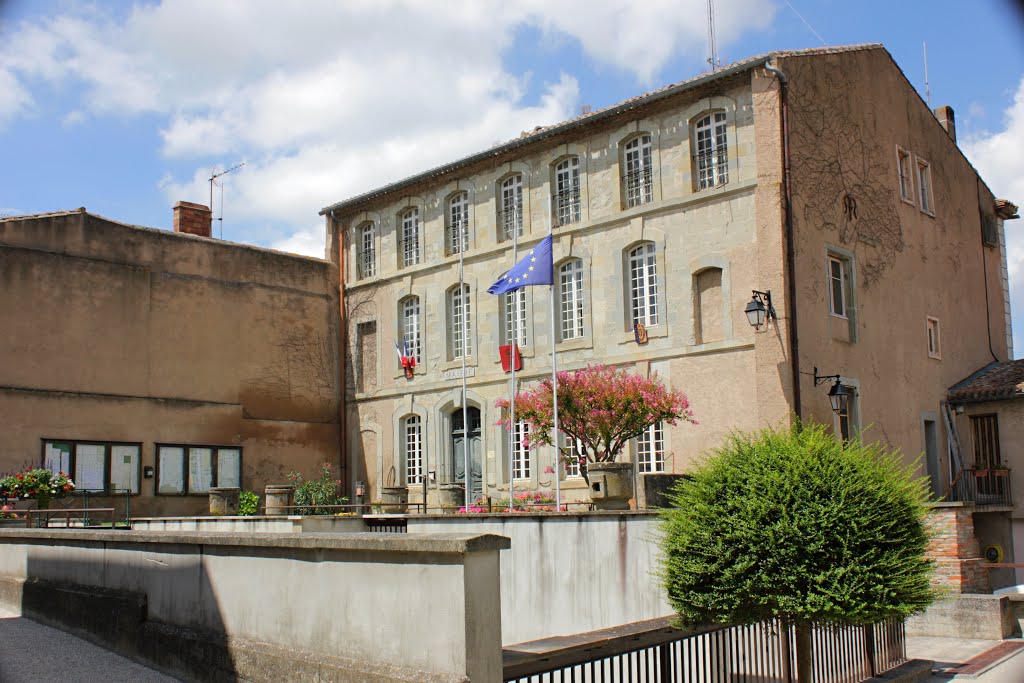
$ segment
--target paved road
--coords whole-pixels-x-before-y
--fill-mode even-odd
[[[178,683],[178,680],[152,670],[67,633],[31,621],[0,609],[0,683]]]

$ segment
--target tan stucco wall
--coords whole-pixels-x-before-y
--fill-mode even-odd
[[[458,282],[458,257],[444,255],[445,201],[457,188],[471,192],[471,243],[466,255],[466,280],[471,288],[474,356],[467,363],[475,374],[467,381],[471,404],[482,407],[484,483],[495,496],[507,489],[507,450],[494,401],[508,394],[508,382],[499,364],[500,324],[499,298],[485,291],[513,263],[511,245],[496,240],[496,184],[511,171],[524,172],[524,228],[520,256],[548,232],[547,206],[552,164],[567,154],[581,155],[582,222],[555,228],[554,262],[573,256],[584,260],[585,338],[559,344],[559,369],[572,369],[595,363],[621,364],[642,373],[654,371],[688,394],[700,425],[682,424],[665,432],[669,471],[684,471],[698,453],[719,443],[727,430],[786,420],[789,414],[785,334],[763,329],[755,336],[742,311],[753,289],[782,291],[782,270],[775,255],[783,248],[779,231],[778,113],[775,93],[762,89],[755,107],[748,73],[710,97],[702,92],[601,128],[595,127],[562,144],[528,150],[514,160],[496,162],[419,187],[416,196],[386,196],[368,207],[335,216],[346,236],[348,353],[354,353],[359,322],[377,321],[376,386],[358,394],[350,381],[348,444],[354,465],[352,479],[368,481],[372,496],[393,465],[399,474],[398,421],[414,411],[424,418],[426,452],[430,470],[451,450],[444,417],[459,404],[461,379],[441,377],[443,371],[459,370],[460,362],[447,360],[446,292]],[[624,294],[624,250],[648,239],[656,243],[662,323],[649,329],[650,343],[639,347],[627,326],[628,306]],[[729,183],[723,187],[696,192],[691,175],[691,125],[699,113],[723,107],[729,119]],[[638,207],[621,209],[619,145],[637,131],[650,132],[654,143],[654,202]],[[527,287],[529,323],[520,387],[550,376],[550,308],[548,287]],[[421,298],[424,359],[411,382],[401,376],[392,342],[399,337],[398,302],[411,293]],[[694,333],[694,276],[706,267],[722,268],[720,338],[703,343]],[[425,252],[420,265],[398,268],[399,212],[411,205],[419,206]],[[377,276],[364,280],[355,279],[356,228],[369,219],[377,224]],[[542,472],[553,456],[548,448],[534,452],[533,475],[521,488],[553,487],[552,478]],[[764,129],[776,138],[766,164],[756,151],[755,133]],[[776,210],[758,218],[762,205]],[[784,320],[784,300],[774,302]]]
[[[41,438],[141,442],[143,467],[154,465],[154,442],[243,446],[242,487],[261,490],[266,483],[279,483],[291,468],[311,476],[320,461],[337,462],[337,308],[332,266],[324,261],[116,223],[83,212],[0,221],[0,317],[0,415],[4,415],[0,471],[41,460]],[[154,479],[146,479],[134,508],[140,514],[191,512],[205,508],[205,498],[177,499],[153,495]]]
[[[909,462],[923,452],[921,414],[938,416],[947,388],[993,360],[985,327],[990,326],[992,350],[1001,361],[1007,358],[1001,285],[999,249],[982,247],[979,205],[991,211],[992,197],[950,138],[884,50],[873,49],[828,56],[783,58],[778,63],[790,78],[796,260],[801,369],[809,374],[816,365],[822,374],[842,374],[845,383],[858,386],[864,438],[902,449]],[[897,166],[897,145],[931,163],[934,217],[900,199]],[[826,260],[830,248],[854,258],[854,325],[829,314]],[[817,387],[806,373],[801,384],[804,416],[832,425],[834,419],[827,396],[829,383]],[[941,360],[928,357],[926,316],[938,317],[941,327]],[[939,418],[939,450],[945,462],[945,433]],[[857,204],[855,217],[844,199],[847,195]],[[986,268],[990,321],[986,321]]]

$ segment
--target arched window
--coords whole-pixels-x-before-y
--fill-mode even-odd
[[[662,421],[658,421],[643,432],[636,440],[637,467],[639,473],[653,473],[665,471],[664,430]]]
[[[412,207],[401,214],[401,245],[400,249],[403,268],[420,263],[420,250],[419,211],[417,207]]]
[[[724,339],[723,302],[723,271],[719,268],[707,268],[694,275],[694,306],[695,342],[699,344]]]
[[[470,298],[470,289],[468,284],[464,284],[461,289],[457,286],[448,292],[448,301],[449,359],[455,359],[472,356],[472,324]]]
[[[528,346],[527,308],[526,288],[522,288],[501,295],[501,299],[503,326],[503,344],[513,344],[513,339],[520,348]]]
[[[422,364],[422,343],[420,317],[420,299],[416,296],[411,296],[402,300],[400,307],[400,314],[401,334],[404,344],[404,349],[418,364]]]
[[[640,322],[647,327],[659,325],[659,317],[657,272],[655,244],[649,242],[641,244],[629,251],[628,255],[629,275],[629,289],[631,309],[631,327]]]
[[[374,276],[376,271],[375,245],[376,233],[374,222],[367,222],[360,225],[357,229],[357,261],[356,265],[357,279],[362,279]]]
[[[497,224],[498,228],[498,242],[512,240],[514,235],[523,236],[523,190],[522,175],[517,173],[502,181],[499,188]]]
[[[697,177],[697,189],[701,190],[722,185],[728,182],[728,146],[726,116],[725,112],[719,111],[709,113],[698,119],[694,127],[696,153],[694,157]]]
[[[559,266],[559,281],[560,321],[561,340],[575,339],[584,337],[583,265],[581,259],[572,259]]]
[[[623,155],[623,197],[626,208],[642,205],[653,201],[652,144],[651,134],[643,134],[633,138],[625,145]]]
[[[410,415],[402,420],[402,448],[405,477],[405,484],[410,485],[421,483],[424,475],[422,422],[420,415]]]
[[[449,199],[446,213],[447,221],[447,237],[446,241],[449,254],[457,254],[468,248],[469,238],[469,200],[468,193],[463,191],[455,194]]]
[[[581,218],[580,201],[580,165],[578,156],[572,156],[561,161],[555,166],[554,220],[556,225],[563,225],[580,222]]]

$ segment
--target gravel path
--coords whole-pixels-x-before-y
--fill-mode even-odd
[[[0,609],[0,682],[7,683],[175,683],[179,680],[157,672],[67,633],[37,623]]]

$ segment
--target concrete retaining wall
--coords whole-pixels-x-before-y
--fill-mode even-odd
[[[1007,596],[981,595],[964,594],[952,596],[934,603],[923,613],[907,620],[905,633],[909,636],[928,636],[975,639],[1000,640],[1014,634],[1018,627],[1011,604]]]
[[[500,681],[501,653],[499,571],[499,550],[510,547],[507,539],[477,534],[330,534],[21,530],[0,530],[0,603],[32,618],[53,622],[125,654],[145,660],[161,668],[209,680],[280,680],[281,671],[304,671],[323,680],[352,681],[442,680]]]
[[[326,516],[253,516],[132,518],[132,527],[133,531],[178,531],[229,532],[245,534],[256,533],[306,533],[315,532],[352,533],[366,531],[368,527],[362,517],[338,517]]]

